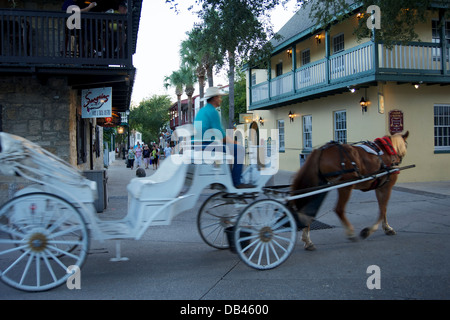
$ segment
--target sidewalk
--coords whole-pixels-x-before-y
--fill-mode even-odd
[[[109,167],[107,171],[108,177],[108,197],[124,197],[124,200],[127,196],[127,191],[126,187],[131,179],[136,178],[136,169],[130,170],[132,169],[126,167],[125,160],[117,158]],[[399,183],[394,186],[394,190],[405,192],[435,196],[440,197],[450,197],[450,181],[438,181],[436,182],[423,182],[403,183]],[[280,170],[268,183],[272,185],[284,185],[290,184],[293,178],[294,172]],[[146,177],[151,176],[155,171],[151,165],[146,171]]]

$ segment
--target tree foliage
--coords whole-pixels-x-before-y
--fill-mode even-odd
[[[368,29],[366,24],[367,20],[371,15],[367,13],[367,8],[372,5],[376,5],[380,8],[381,16],[381,29],[377,30],[375,39],[389,44],[398,41],[405,42],[419,40],[417,33],[415,31],[417,24],[426,21],[428,10],[439,11],[440,16],[450,20],[450,0],[361,0],[357,1],[343,0],[297,0],[298,5],[297,9],[306,4],[312,5],[310,18],[314,21],[316,25],[326,28],[337,21],[344,19],[350,14],[360,13],[362,17],[354,31],[358,39],[370,37],[372,30]],[[209,5],[215,5],[219,0],[192,0],[192,4],[203,9]],[[261,6],[254,9],[266,10],[274,6],[287,4],[288,0],[260,1],[262,2],[270,2],[271,6]],[[166,0],[176,11],[176,5],[179,0]]]
[[[369,6],[375,5],[380,8],[381,28],[376,30],[375,35],[376,41],[382,41],[388,45],[398,41],[405,42],[420,40],[418,35],[415,31],[418,24],[427,21],[429,9],[445,11],[448,16],[450,3],[448,0],[446,11],[444,1],[424,0],[359,0],[355,6],[354,1],[342,0],[321,0],[319,5],[316,5],[317,0],[310,0],[308,1],[299,1],[300,4],[312,5],[311,17],[317,24],[326,28],[337,20],[338,21],[342,20],[353,14],[358,13],[360,18],[353,32],[359,40],[372,36],[372,30],[367,27],[367,20],[372,18],[371,12],[367,12]]]
[[[215,36],[216,41],[215,46],[219,49],[228,65],[229,87],[229,117],[227,127],[232,128],[235,116],[235,104],[234,97],[235,73],[236,67],[243,61],[247,61],[256,56],[260,58],[263,52],[269,53],[271,45],[268,41],[273,34],[272,25],[263,23],[262,17],[270,10],[274,8],[277,1],[255,0],[251,1],[233,0],[206,0],[196,2],[201,4],[202,10],[198,13],[203,22],[202,27],[206,32]]]
[[[138,107],[131,109],[130,116],[130,127],[142,133],[143,137],[143,141],[147,142],[158,141],[160,133],[168,121],[170,120],[169,109],[172,105],[169,95],[154,95],[148,99],[145,99],[141,101]]]

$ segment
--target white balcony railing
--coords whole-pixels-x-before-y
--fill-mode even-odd
[[[400,75],[413,75],[450,76],[450,48],[446,49],[445,59],[442,58],[442,49],[440,43],[410,43],[406,45],[397,44],[390,48],[380,43],[375,51],[374,42],[368,42],[354,48],[306,65],[291,72],[251,87],[252,97],[250,104],[261,103],[266,100],[276,100],[290,92],[300,95],[307,91],[326,86],[340,83],[360,81],[362,77],[373,75],[389,74],[393,76]],[[444,66],[441,61],[445,61]]]
[[[296,70],[296,90],[303,89],[313,86],[326,83],[326,58],[315,63],[311,63]]]
[[[441,71],[442,69],[441,48],[439,43],[412,43],[407,45],[394,45],[390,50],[382,44],[379,45],[379,67],[389,69],[406,70],[427,71],[425,72],[434,71]],[[448,53],[447,56],[446,68],[448,69]]]
[[[277,96],[292,92],[293,92],[293,79],[294,73],[290,72],[283,75],[279,76],[275,78],[271,81],[271,95],[273,96]]]
[[[330,69],[330,80],[336,80],[348,77],[352,75],[369,71],[373,69],[373,43],[369,43],[363,45],[341,53],[331,56],[329,61]]]
[[[269,83],[267,82],[265,82],[251,87],[251,91],[252,103],[255,103],[266,100],[269,98]]]

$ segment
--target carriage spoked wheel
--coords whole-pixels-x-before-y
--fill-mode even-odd
[[[250,267],[262,270],[272,269],[283,263],[291,254],[295,245],[297,234],[297,224],[295,219],[288,207],[278,201],[271,199],[263,199],[255,202],[249,205],[240,215],[236,223],[234,231],[234,243],[239,257]]]
[[[72,270],[76,270],[74,266],[80,268],[86,257],[89,246],[88,230],[82,216],[74,206],[65,200],[52,194],[42,193],[31,193],[14,198],[5,204],[0,210],[0,279],[5,283],[15,288],[26,291],[45,291],[63,284],[72,274]]]
[[[218,249],[229,249],[229,243],[225,231],[226,228],[232,227],[235,223],[239,212],[248,205],[248,199],[244,198],[231,197],[228,193],[220,191],[212,195],[202,204],[197,217],[197,226],[201,237],[206,244]]]

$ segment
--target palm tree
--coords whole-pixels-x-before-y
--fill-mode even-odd
[[[216,46],[220,48],[223,55],[226,57],[229,69],[228,75],[229,81],[229,112],[228,129],[233,127],[235,115],[234,104],[235,106],[234,95],[235,69],[244,61],[250,61],[258,56],[267,58],[266,54],[270,52],[270,42],[268,42],[269,36],[273,33],[272,26],[263,24],[260,18],[267,15],[269,11],[277,5],[278,1],[255,0],[251,1],[229,0],[201,0],[203,10],[199,12],[199,16],[203,19],[203,26],[207,29],[209,34],[214,34],[216,39]]]
[[[196,78],[195,71],[191,68],[187,66],[182,66],[179,70],[182,76],[183,82],[185,86],[185,92],[188,97],[188,116],[187,120],[188,124],[193,122],[192,115],[192,108],[193,104],[192,97],[194,93],[195,89],[194,86],[196,82]]]
[[[200,93],[200,97],[203,98],[204,94],[205,78],[207,78],[209,87],[213,87],[213,67],[217,64],[222,64],[222,57],[219,53],[219,49],[215,43],[215,36],[212,32],[207,32],[203,26],[197,24],[189,33],[187,31],[188,39],[182,42],[180,52],[182,64],[190,66],[192,68],[196,69],[196,74],[198,78]],[[204,105],[201,101],[201,107]]]
[[[170,76],[166,76],[164,80],[164,86],[167,90],[168,87],[175,87],[175,91],[177,98],[178,106],[177,104],[178,125],[181,125],[181,121],[182,117],[181,112],[181,96],[183,92],[183,87],[185,83],[184,82],[183,75],[180,70],[178,71],[173,71],[171,75]]]

